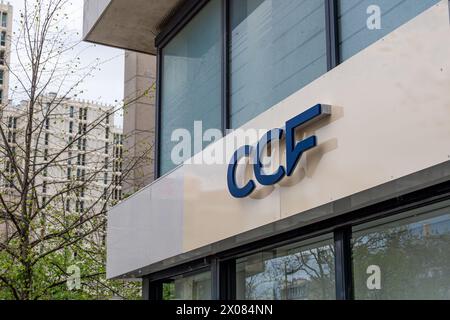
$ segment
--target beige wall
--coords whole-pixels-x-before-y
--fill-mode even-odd
[[[110,211],[108,231],[108,277],[115,277],[180,254],[186,254],[190,251],[294,215],[298,216],[302,225],[332,217],[330,213],[322,212],[316,217],[309,210],[450,160],[450,40],[448,0],[438,4],[347,61],[246,124],[244,128],[267,129],[283,127],[286,121],[318,103],[332,105],[332,116],[306,128],[303,133],[306,137],[315,133],[320,145],[305,154],[292,178],[286,179],[273,188],[269,187],[264,190],[264,196],[235,199],[229,193],[227,187],[227,164],[209,165],[185,164]],[[195,157],[200,157],[222,142],[235,138],[233,133],[221,141],[212,145]],[[183,237],[177,237],[181,229]]]
[[[126,105],[124,112],[124,123],[123,127],[125,139],[125,156],[126,166],[137,163],[129,178],[124,184],[124,190],[125,194],[131,194],[151,183],[154,179],[154,168],[153,163],[154,155],[155,123],[155,106],[156,58],[153,56],[132,52],[126,52],[125,57],[125,80],[124,93]]]

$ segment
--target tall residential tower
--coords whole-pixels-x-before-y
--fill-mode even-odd
[[[6,4],[2,1],[0,4],[0,104],[3,104],[8,101],[9,79],[9,68],[10,60],[11,44],[13,8],[10,4]]]

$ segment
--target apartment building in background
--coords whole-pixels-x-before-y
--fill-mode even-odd
[[[144,299],[220,299],[224,300],[317,299],[450,299],[450,94],[450,0],[136,0],[131,7],[129,0],[84,0],[84,37],[87,41],[156,56],[155,181],[109,211],[107,238],[107,277],[113,279],[143,279]],[[180,163],[171,156],[177,143],[172,137],[176,129],[184,129],[194,137],[196,121],[201,121],[203,128],[222,132],[221,139],[208,139]],[[226,158],[211,162],[203,161],[216,150],[222,150]],[[263,136],[244,134],[263,130]]]
[[[2,1],[0,4],[0,104],[4,104],[8,102],[9,82],[9,71],[11,46],[11,40],[13,20],[13,8],[8,2],[7,4]]]
[[[107,208],[119,202],[122,197],[121,178],[123,167],[123,140],[122,129],[114,124],[113,106],[89,101],[69,98],[65,99],[59,97],[55,94],[49,94],[40,99],[36,106],[38,110],[34,113],[34,123],[42,123],[42,130],[36,130],[33,135],[32,146],[32,154],[37,156],[36,165],[52,162],[48,168],[38,175],[36,181],[37,205],[50,207],[61,211],[82,214],[91,212],[99,213],[106,204]],[[6,128],[8,143],[15,153],[20,164],[27,114],[27,101],[23,101],[17,106],[7,106],[4,110],[1,125]],[[12,201],[16,200],[17,194],[14,188],[17,183],[14,178],[14,171],[9,160],[5,157],[1,162],[1,168],[11,179],[1,178],[0,191]],[[69,183],[80,184],[85,186],[63,199],[60,197],[53,199],[54,195]],[[0,145],[2,153],[6,152],[5,145]],[[100,124],[92,128],[93,123]],[[65,148],[72,143],[71,147]]]

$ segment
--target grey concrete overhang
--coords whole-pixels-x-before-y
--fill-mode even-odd
[[[83,35],[84,40],[89,42],[155,55],[156,49],[154,44],[155,38],[161,30],[162,27],[177,8],[185,0],[84,0]]]

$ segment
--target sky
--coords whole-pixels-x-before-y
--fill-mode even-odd
[[[75,52],[83,52],[82,57],[82,61],[91,62],[98,58],[102,64],[99,71],[96,71],[92,78],[88,78],[83,85],[83,92],[78,98],[111,104],[116,104],[123,99],[124,83],[124,51],[104,46],[91,44],[83,42],[75,47]],[[78,40],[81,40],[82,36],[83,0],[73,0],[67,9],[70,13],[69,24],[71,29],[77,30],[78,36]],[[10,4],[14,7],[13,30],[17,30],[19,24],[18,20],[20,16],[20,12],[23,8],[24,0],[9,0]],[[11,64],[14,65],[14,56],[13,54]],[[11,86],[15,85],[11,82]]]

